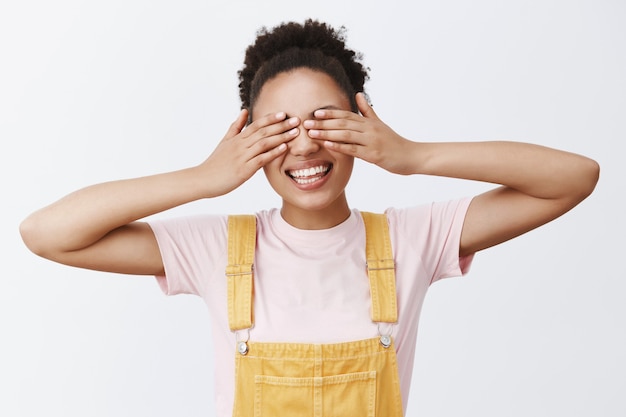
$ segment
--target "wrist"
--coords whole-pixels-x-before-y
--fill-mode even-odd
[[[407,175],[424,174],[426,173],[426,169],[430,148],[429,144],[422,142],[416,142],[405,139],[405,146],[401,147],[398,157],[399,164],[398,165],[398,173]]]

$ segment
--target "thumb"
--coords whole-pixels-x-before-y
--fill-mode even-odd
[[[230,138],[235,136],[240,133],[245,126],[247,121],[248,115],[248,110],[243,108],[235,120],[230,126],[226,134],[225,138]]]
[[[364,93],[360,92],[356,94],[356,100],[357,106],[362,115],[367,118],[371,118],[378,119],[378,117],[368,102]]]

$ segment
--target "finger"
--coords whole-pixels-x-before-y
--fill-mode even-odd
[[[304,120],[303,125],[304,129],[323,130],[351,130],[357,132],[364,132],[364,118],[360,116],[356,116],[359,118],[345,119],[347,118],[337,118],[321,120]]]
[[[332,130],[310,129],[307,133],[310,138],[318,140],[323,140],[327,141],[351,144],[362,145],[363,137],[361,132],[350,130]]]
[[[314,111],[314,117],[317,119],[349,119],[353,118],[358,115],[353,112],[348,110],[330,109],[319,109]]]
[[[281,155],[288,149],[286,143],[280,143],[277,147],[272,148],[267,151],[257,155],[249,161],[253,166],[255,170],[257,170],[263,167],[267,164]]]
[[[325,141],[323,146],[331,151],[338,152],[347,155],[355,157],[359,157],[362,146],[352,143],[341,143],[330,141]]]
[[[248,125],[243,132],[242,138],[243,137],[245,138],[250,136],[260,129],[285,120],[286,116],[285,112],[278,112],[273,114],[268,114],[264,116],[257,119]]]
[[[286,131],[282,131],[274,135],[260,138],[256,141],[252,141],[248,147],[251,152],[251,159],[270,150],[288,142],[294,139],[300,133],[300,129],[295,127],[285,132]]]
[[[243,138],[250,138],[254,141],[279,134],[292,129],[300,124],[300,118],[294,117],[285,120],[286,115],[283,111],[272,116],[267,116],[256,121],[248,127],[244,133]]]
[[[252,147],[259,143],[263,144],[270,143],[272,147],[287,140],[291,140],[299,133],[299,129],[297,127],[300,123],[299,119],[295,117],[285,121],[261,128],[250,137],[248,144],[249,147]]]
[[[225,138],[230,138],[235,136],[241,132],[245,125],[247,120],[248,115],[248,111],[246,109],[242,109],[236,119],[232,122],[227,131]]]
[[[356,100],[359,110],[364,117],[369,118],[379,119],[377,115],[374,111],[368,102],[364,93],[360,92],[356,94]]]

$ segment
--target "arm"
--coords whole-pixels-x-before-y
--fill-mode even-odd
[[[527,232],[560,216],[574,207],[591,193],[597,183],[599,168],[595,162],[582,156],[531,144],[508,142],[480,142],[476,143],[462,143],[420,144],[413,146],[413,151],[420,154],[419,163],[420,173],[482,181],[502,185],[473,199],[466,216],[461,237],[460,255],[467,255],[498,244]]]
[[[216,197],[230,192],[248,179],[260,168],[286,150],[285,142],[292,139],[294,120],[285,120],[285,113],[263,117],[242,131],[247,119],[247,111],[242,111],[225,136],[208,159],[198,166],[173,172],[133,179],[116,181],[94,185],[77,191],[48,206],[37,211],[25,219],[20,226],[22,238],[29,249],[40,256],[65,264],[90,269],[133,274],[163,274],[163,266],[156,240],[148,225],[137,220],[198,199]]]
[[[358,157],[397,174],[423,174],[474,180],[502,185],[474,198],[468,210],[462,232],[460,254],[467,255],[498,244],[531,230],[556,218],[573,208],[593,191],[599,175],[599,166],[595,161],[579,155],[535,145],[512,142],[424,143],[410,141],[398,135],[380,120],[361,94],[357,94],[357,100],[362,116],[353,113],[329,110],[315,112],[316,120],[304,121],[310,137],[324,141],[324,145],[330,150]]]

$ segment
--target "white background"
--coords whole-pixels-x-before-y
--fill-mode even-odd
[[[0,416],[212,416],[214,374],[207,312],[201,300],[190,296],[164,297],[151,277],[131,277],[79,270],[51,263],[29,253],[19,238],[18,223],[29,213],[74,190],[93,183],[178,169],[202,162],[239,112],[237,77],[245,49],[260,26],[313,17],[348,27],[348,45],[362,52],[372,78],[366,87],[380,117],[404,136],[427,141],[517,139],[586,154],[601,163],[602,177],[594,194],[573,211],[541,229],[478,255],[468,278],[442,281],[431,288],[423,312],[408,416],[626,416],[626,287],[624,267],[624,200],[626,173],[623,161],[626,136],[626,3],[620,0],[442,1],[186,1],[108,0],[6,1],[0,7],[0,150],[2,272],[0,298]],[[353,207],[377,210],[475,194],[490,187],[458,180],[394,176],[360,162],[347,192]],[[261,174],[227,197],[191,204],[162,215],[170,216],[202,212],[250,212],[280,204]]]

